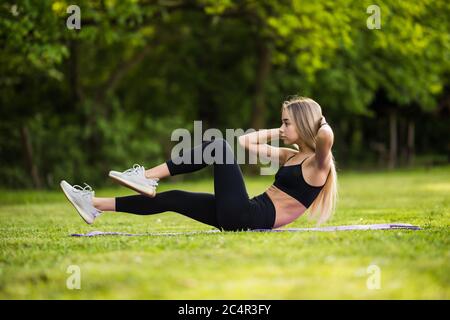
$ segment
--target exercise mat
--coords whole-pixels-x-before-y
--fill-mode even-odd
[[[395,230],[400,229],[417,230],[421,230],[421,228],[410,224],[400,223],[391,223],[387,224],[380,224],[358,225],[333,226],[309,228],[290,228],[268,229],[258,229],[248,230],[244,232],[308,232],[312,231],[323,232],[346,231],[359,230]],[[84,234],[80,233],[80,234],[75,233],[70,235],[76,237],[83,237],[106,236],[165,236],[188,235],[222,232],[220,230],[214,229],[214,230],[183,232],[162,232],[136,233],[114,232],[94,231]]]

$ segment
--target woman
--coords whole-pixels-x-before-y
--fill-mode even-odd
[[[194,159],[194,154],[202,154],[205,147],[209,146],[223,151],[223,159],[230,159],[226,156],[231,154],[232,163],[223,161],[214,164],[214,194],[189,192],[178,190],[172,190],[156,194],[155,190],[159,180],[166,177],[197,171],[209,165],[203,160],[195,165],[193,160],[188,164],[173,158],[160,165],[147,170],[138,164],[124,172],[110,171],[109,176],[118,182],[140,193],[139,195],[111,198],[96,198],[91,187],[72,186],[65,181],[60,182],[66,196],[86,222],[91,224],[99,214],[105,211],[113,211],[144,215],[173,211],[222,230],[233,231],[251,229],[268,229],[277,228],[292,222],[310,208],[311,216],[316,218],[319,224],[327,220],[335,210],[337,190],[337,179],[334,160],[331,150],[334,137],[333,132],[323,116],[319,104],[308,98],[295,98],[283,103],[281,110],[282,116],[282,124],[280,128],[259,130],[239,137],[239,144],[252,153],[279,160],[282,165],[276,174],[274,183],[263,193],[250,199],[247,193],[242,173],[229,144],[223,139],[206,141],[183,154],[183,158]],[[293,144],[298,150],[274,147],[265,142],[280,138],[287,144]]]

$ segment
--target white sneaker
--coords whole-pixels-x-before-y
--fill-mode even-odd
[[[72,186],[64,180],[60,184],[62,190],[67,198],[77,211],[86,223],[92,224],[96,218],[100,215],[102,211],[95,208],[93,205],[92,197],[93,197],[95,193],[90,186],[85,183],[86,187],[82,188],[81,186],[77,185]]]
[[[152,197],[156,196],[156,188],[158,184],[159,178],[149,178],[151,179],[145,177],[145,171],[144,167],[136,164],[132,168],[125,171],[124,172],[112,171],[109,172],[109,177],[115,180],[121,184],[147,196]]]

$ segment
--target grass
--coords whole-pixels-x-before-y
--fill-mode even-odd
[[[339,176],[340,195],[337,213],[326,225],[360,224],[402,222],[421,226],[423,230],[354,231],[323,233],[251,233],[239,232],[170,236],[72,238],[69,233],[84,233],[95,230],[133,232],[162,232],[208,230],[212,228],[174,213],[167,213],[151,216],[139,216],[108,212],[92,226],[85,225],[60,192],[1,191],[0,196],[0,299],[450,299],[449,237],[450,207],[450,166],[432,168],[372,173],[344,172]],[[173,189],[208,192],[213,192],[212,180],[189,183],[161,182],[158,192]],[[261,194],[270,184],[274,177],[245,178],[250,196]],[[71,274],[67,272],[69,265],[79,266],[81,273],[81,289],[69,290],[65,284]],[[369,265],[378,265],[380,272],[380,289],[372,290],[367,287]],[[96,191],[99,196],[125,195],[134,193],[122,188]],[[314,226],[305,217],[301,217],[288,227]]]

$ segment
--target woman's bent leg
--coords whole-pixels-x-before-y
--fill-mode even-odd
[[[230,144],[225,139],[216,139],[214,142],[216,148],[222,150],[223,158],[228,161],[214,164],[214,189],[216,204],[217,219],[222,228],[226,230],[241,230],[249,228],[251,219],[249,210],[250,202],[242,172],[237,162]]]
[[[215,195],[207,193],[196,193],[177,190],[173,190],[159,193],[153,198],[141,195],[136,195],[120,197],[116,197],[116,211],[120,212],[124,212],[141,215],[147,215],[156,214],[168,211],[177,212],[195,220],[215,227],[220,229],[216,213]]]
[[[166,161],[167,167],[171,176],[193,172],[200,170],[208,165],[212,164],[214,168],[214,201],[210,201],[209,206],[215,205],[215,215],[213,223],[207,222],[208,224],[216,226],[224,230],[241,230],[251,228],[259,228],[261,224],[267,224],[261,218],[259,214],[255,215],[255,207],[250,200],[246,188],[242,172],[237,162],[232,149],[228,142],[221,138],[217,138],[211,141],[205,141],[200,145],[188,150],[177,157]],[[209,154],[204,151],[211,151],[212,161],[206,162],[204,156]],[[177,211],[190,217],[191,211],[181,212],[182,208]],[[206,218],[197,215],[194,219],[201,221]],[[207,220],[212,221],[212,216],[208,216]],[[273,215],[273,211],[268,213]]]
[[[214,185],[217,220],[220,226],[226,230],[233,230],[246,229],[250,217],[248,216],[249,198],[242,173],[234,155],[232,148],[226,140],[221,138],[217,138],[211,141],[206,141],[174,159],[170,159],[166,163],[171,175],[177,175],[197,171],[209,165],[204,158],[206,148],[210,149],[214,168]],[[188,163],[183,162],[187,159]]]

